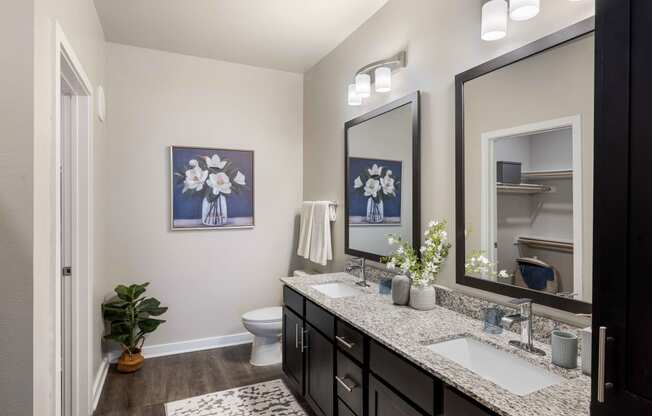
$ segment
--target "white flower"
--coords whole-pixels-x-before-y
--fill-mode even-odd
[[[202,170],[198,165],[193,168],[186,171],[186,177],[184,181],[184,187],[182,192],[186,193],[185,192],[189,189],[196,191],[201,191],[208,175],[208,171]]]
[[[211,187],[214,195],[218,195],[221,193],[226,194],[230,194],[232,185],[228,176],[224,172],[220,172],[216,174],[210,174],[207,182],[207,185]]]
[[[245,180],[245,176],[239,170],[233,180],[234,183],[244,186],[246,185]]]
[[[421,252],[422,253],[426,251],[427,249],[425,246],[421,246],[420,250]]]
[[[404,255],[404,250],[403,246],[399,246],[397,249],[397,253],[402,255],[403,253]]]
[[[387,269],[392,270],[394,270],[396,266],[395,262],[393,260],[388,263],[387,264]]]
[[[395,192],[394,179],[389,176],[389,171],[385,176],[380,179],[380,181],[383,191],[384,194],[389,195],[395,195]]]
[[[502,278],[509,278],[509,273],[505,270],[501,270],[498,274],[499,277]]]
[[[198,165],[198,164],[197,160],[193,159],[188,162],[189,166],[193,167],[197,167]]]
[[[364,189],[364,195],[366,196],[370,196],[377,197],[378,192],[381,188],[380,182],[375,179],[371,178],[366,181],[366,183]]]
[[[354,188],[357,189],[363,186],[364,185],[359,176],[354,180]]]
[[[204,157],[205,160],[208,167],[212,168],[216,168],[223,169],[227,162],[226,160],[222,161],[219,156],[220,155],[214,154],[211,158],[207,157]]]
[[[393,236],[389,236],[388,238],[388,242],[391,246],[392,245],[395,243],[395,240]]]
[[[372,168],[367,170],[371,176],[380,176],[382,171],[382,166],[378,166],[377,164],[373,164]]]

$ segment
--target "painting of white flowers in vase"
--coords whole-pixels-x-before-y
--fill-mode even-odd
[[[349,195],[349,224],[353,226],[372,225],[401,225],[401,186],[402,162],[398,161],[350,157],[349,161],[347,182],[350,190]]]
[[[254,226],[254,155],[253,151],[235,150],[212,148],[171,146],[170,151],[172,189],[171,190],[171,230],[196,229],[250,228]]]

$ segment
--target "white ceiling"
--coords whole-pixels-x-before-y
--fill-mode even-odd
[[[318,62],[389,0],[95,0],[95,4],[108,41],[161,50],[295,72],[304,72]]]

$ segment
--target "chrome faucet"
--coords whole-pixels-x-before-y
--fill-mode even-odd
[[[510,345],[531,353],[544,356],[545,352],[537,348],[533,344],[532,325],[533,321],[532,304],[532,299],[514,299],[509,302],[520,307],[520,313],[504,316],[501,321],[502,325],[508,329],[515,323],[520,323],[521,327],[521,341],[513,340],[509,341]]]
[[[355,283],[358,285],[364,287],[369,287],[369,283],[368,285],[366,278],[365,265],[366,259],[364,258],[352,258],[352,262],[354,260],[359,260],[360,264],[359,265],[353,264],[349,264],[346,269],[347,272],[350,272],[356,269],[360,269],[361,271],[361,275],[362,281],[359,281]]]

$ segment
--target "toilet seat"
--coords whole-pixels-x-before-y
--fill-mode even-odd
[[[242,315],[242,322],[263,323],[273,323],[282,321],[282,307],[278,306],[274,307],[268,307],[250,311]]]

